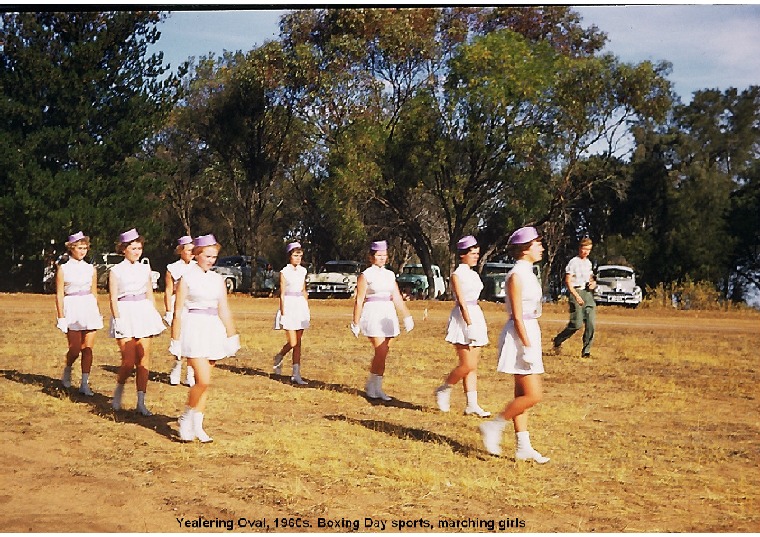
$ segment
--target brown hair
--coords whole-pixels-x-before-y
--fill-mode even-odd
[[[592,239],[588,237],[583,237],[579,242],[579,248],[582,247],[586,246],[593,245],[593,243]]]
[[[145,240],[143,236],[138,236],[137,238],[131,241],[127,242],[117,242],[115,248],[117,253],[124,254],[126,249],[131,243],[138,242],[144,246]]]

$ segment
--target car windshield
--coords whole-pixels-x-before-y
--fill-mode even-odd
[[[406,274],[421,275],[425,275],[423,267],[419,266],[405,266],[403,269],[403,273]]]
[[[357,267],[355,264],[347,263],[329,263],[324,266],[321,271],[323,273],[327,272],[350,273],[357,273]]]
[[[111,265],[118,264],[124,259],[123,256],[116,254],[107,254],[106,257],[106,261],[105,259],[106,264]]]
[[[624,269],[614,268],[607,268],[605,269],[601,269],[598,274],[598,278],[603,279],[628,278],[633,278],[633,272]]]
[[[510,271],[513,265],[505,264],[493,265],[485,264],[482,270],[482,275],[495,274],[505,274]]]
[[[240,266],[242,260],[238,257],[226,257],[218,260],[216,265],[222,267],[227,267]]]

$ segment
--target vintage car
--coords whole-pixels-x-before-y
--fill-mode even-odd
[[[400,292],[406,297],[420,299],[428,297],[429,282],[423,268],[422,264],[406,264],[402,268],[396,279]],[[440,268],[436,265],[432,265],[431,268],[433,274],[434,288],[431,298],[438,298],[444,294],[446,286]]]
[[[506,296],[506,275],[513,267],[515,263],[509,262],[489,262],[484,264],[480,275],[483,286],[480,297],[482,300],[497,301],[504,301]],[[533,270],[537,277],[540,278],[540,267],[537,265],[533,265]]]
[[[123,255],[116,253],[103,253],[95,256],[92,263],[96,270],[97,276],[97,284],[99,288],[108,289],[108,274],[110,269],[117,264],[124,260]],[[151,279],[153,291],[158,289],[160,274],[159,272],[151,269]],[[150,260],[146,257],[141,257],[140,262],[150,266]]]
[[[632,268],[622,265],[600,265],[595,275],[597,285],[594,291],[594,297],[597,304],[617,304],[635,308],[642,300],[642,290],[636,283],[635,274]]]
[[[265,259],[259,257],[256,262],[255,267],[251,256],[245,255],[234,255],[219,258],[216,264],[210,269],[223,276],[226,288],[228,293],[239,292],[249,292],[253,294],[260,292],[271,294],[275,289],[266,289],[270,278],[267,278],[267,263]]]
[[[355,261],[337,260],[325,262],[318,273],[309,273],[306,280],[307,290],[310,298],[315,297],[329,298],[334,297],[350,298],[355,296],[358,276],[361,274],[361,264]]]

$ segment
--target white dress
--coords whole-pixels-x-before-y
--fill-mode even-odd
[[[197,264],[196,260],[191,260],[190,263],[186,263],[181,259],[167,265],[167,271],[171,276],[174,285],[173,288],[173,293],[170,298],[169,311],[173,312],[179,280],[188,268],[193,265]]]
[[[95,268],[83,260],[78,261],[71,258],[59,268],[63,271],[64,288],[63,313],[69,330],[79,331],[100,329],[104,327],[102,315],[99,310],[96,297],[93,293],[92,284]]]
[[[302,330],[310,327],[310,312],[306,298],[304,295],[304,285],[307,272],[306,268],[300,265],[295,266],[291,264],[287,264],[281,271],[285,285],[282,291],[284,294],[283,299],[283,307],[285,314],[283,315],[278,307],[275,319],[274,329],[295,330]]]
[[[151,285],[150,266],[139,262],[131,263],[125,259],[111,269],[117,279],[117,294],[120,328],[124,337],[129,338],[141,338],[154,336],[159,334],[165,330],[165,325],[153,302],[147,299],[147,292]],[[110,337],[116,338],[114,327],[114,320],[112,316],[109,333]]]
[[[538,320],[542,312],[542,290],[540,282],[534,273],[530,261],[518,260],[512,270],[508,273],[506,281],[513,277],[519,277],[522,285],[522,299],[523,321],[531,345],[527,349],[517,334],[512,316],[512,306],[508,296],[505,300],[505,308],[510,318],[501,331],[498,348],[498,360],[497,371],[510,374],[539,374],[544,373],[542,358],[541,332]],[[525,357],[529,358],[526,363]]]
[[[392,300],[393,293],[396,288],[395,276],[393,272],[384,268],[372,265],[363,272],[367,285],[367,289],[359,323],[361,333],[368,337],[397,337],[400,333],[400,326],[395,306]]]
[[[212,361],[219,360],[227,356],[224,349],[227,338],[226,330],[222,321],[218,314],[218,305],[221,298],[226,292],[222,276],[211,270],[205,272],[196,264],[188,268],[182,277],[188,289],[181,318],[181,330],[179,339],[182,357],[191,358],[205,358]]]
[[[458,304],[455,305],[450,314],[445,340],[450,343],[481,347],[488,344],[487,327],[483,312],[478,304],[478,299],[483,288],[483,284],[477,272],[473,270],[466,264],[460,264],[451,276],[456,275],[459,283],[460,300],[464,300],[471,320],[470,335],[476,338],[471,342],[464,336],[464,331],[467,326],[463,318]]]

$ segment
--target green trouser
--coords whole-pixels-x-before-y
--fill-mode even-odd
[[[584,289],[576,289],[584,302],[583,306],[579,305],[573,294],[569,294],[569,307],[570,319],[568,324],[563,331],[558,334],[554,339],[554,345],[559,346],[581,328],[581,326],[585,326],[583,336],[583,345],[582,354],[590,354],[595,331],[595,326],[596,306],[592,292]]]

